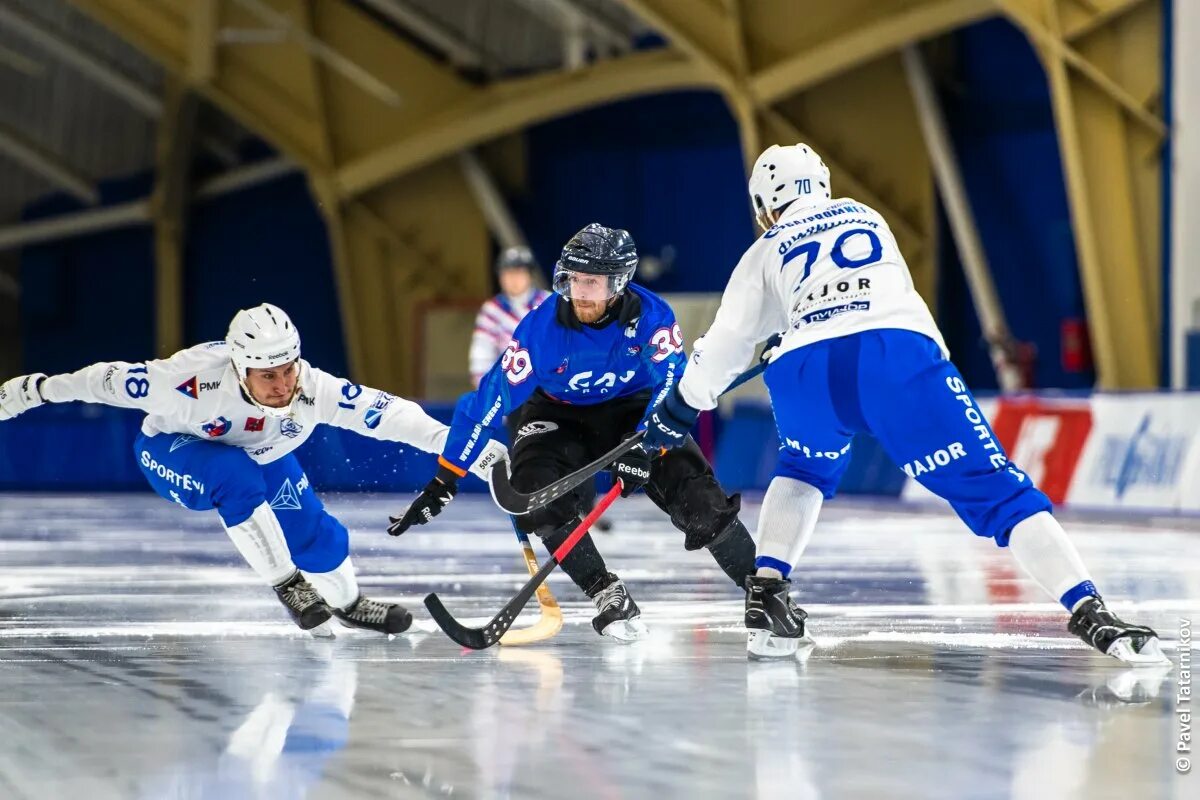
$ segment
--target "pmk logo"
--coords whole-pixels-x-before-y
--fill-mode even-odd
[[[199,394],[203,391],[215,391],[219,389],[221,385],[220,381],[210,382],[199,382],[197,377],[193,376],[183,383],[176,387],[176,390],[193,400],[198,399]]]
[[[175,388],[176,390],[193,400],[198,399],[199,390],[197,377],[193,376]]]

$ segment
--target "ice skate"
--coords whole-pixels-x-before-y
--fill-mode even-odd
[[[332,611],[318,592],[297,570],[284,582],[274,587],[275,592],[293,620],[303,630],[313,632],[313,635],[322,635],[316,630],[331,618]]]
[[[807,614],[792,601],[788,593],[790,585],[790,580],[749,576],[746,581],[745,625],[750,631],[747,643],[748,657],[752,660],[763,660],[794,657],[801,645],[813,644],[805,635],[805,622]]]
[[[345,610],[333,609],[332,613],[343,626],[369,630],[390,635],[402,633],[411,627],[413,620],[411,613],[398,604],[391,604],[373,600],[361,595]]]
[[[640,609],[629,594],[623,582],[613,576],[612,582],[594,595],[592,599],[599,612],[592,622],[594,628],[601,636],[608,636],[622,642],[633,642],[643,638],[649,633],[647,628],[640,618]]]
[[[1087,599],[1073,613],[1068,625],[1068,631],[1103,653],[1124,662],[1137,665],[1159,665],[1171,663],[1161,649],[1156,632],[1147,627],[1126,623],[1106,608],[1102,599],[1098,596]]]

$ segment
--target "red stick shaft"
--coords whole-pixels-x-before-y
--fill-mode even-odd
[[[554,560],[560,564],[582,537],[587,533],[590,528],[619,496],[622,489],[622,484],[618,479],[613,486],[599,501],[591,511],[568,537],[552,554]]]

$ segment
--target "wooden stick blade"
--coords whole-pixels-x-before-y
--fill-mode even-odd
[[[501,637],[500,642],[501,646],[517,646],[534,643],[552,638],[561,630],[563,623],[562,611],[548,586],[543,584],[538,587],[536,594],[541,613],[540,619],[533,625],[527,628],[510,630]],[[530,575],[536,575],[539,568],[533,549],[527,538],[518,531],[518,538],[522,543],[524,560]]]

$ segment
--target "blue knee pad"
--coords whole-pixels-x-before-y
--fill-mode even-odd
[[[216,508],[227,526],[243,523],[265,499],[266,489],[261,468],[241,449],[183,434],[163,434],[153,436],[139,435],[134,442],[135,457],[150,486],[162,497],[191,510],[202,511]]]
[[[281,525],[294,562],[300,569],[311,572],[329,572],[339,567],[349,554],[349,538],[347,529],[334,517],[327,512],[321,500],[311,486],[297,458],[291,454],[261,467],[270,503]]]

